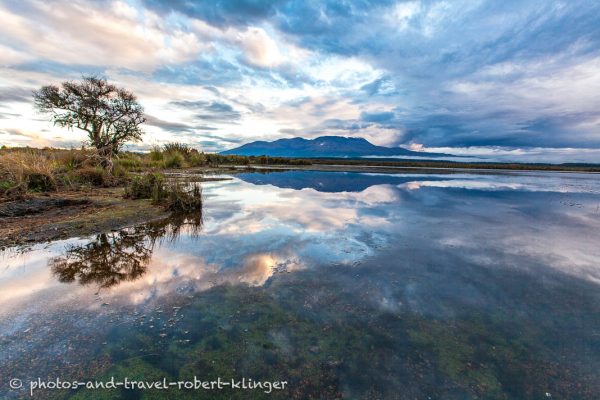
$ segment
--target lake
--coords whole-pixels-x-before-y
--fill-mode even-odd
[[[29,397],[29,381],[40,379],[82,380],[136,379],[140,380],[251,379],[255,382],[286,381],[286,388],[268,393],[261,389],[186,390],[130,389],[94,390],[86,388],[36,391],[35,398],[200,398],[499,399],[600,399],[600,175],[565,173],[376,173],[296,171],[264,172],[235,173],[226,180],[203,183],[204,208],[201,214],[186,215],[91,237],[66,240],[0,252],[0,398]],[[7,383],[18,377],[24,388],[11,390]]]

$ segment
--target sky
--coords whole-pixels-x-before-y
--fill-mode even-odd
[[[0,144],[15,146],[81,146],[85,134],[56,127],[34,110],[31,92],[44,85],[79,79],[82,75],[97,74],[136,93],[148,116],[143,141],[129,148],[142,150],[171,141],[184,142],[204,151],[221,151],[255,140],[331,135],[361,137],[379,145],[478,157],[483,160],[565,162],[600,162],[600,2],[593,0],[562,1],[540,0],[423,0],[419,1],[325,0],[222,0],[193,2],[185,0],[66,1],[0,0]]]

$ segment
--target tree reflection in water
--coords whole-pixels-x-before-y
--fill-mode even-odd
[[[112,287],[124,281],[133,281],[144,275],[156,244],[163,240],[174,241],[182,232],[193,237],[198,236],[202,228],[202,212],[197,212],[193,214],[176,214],[166,219],[115,232],[98,234],[89,244],[68,247],[63,256],[56,257],[50,260],[49,264],[53,273],[60,282],[69,283],[76,281],[82,285],[97,284],[99,289]]]

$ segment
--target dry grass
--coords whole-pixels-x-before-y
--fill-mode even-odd
[[[111,175],[98,166],[91,150],[78,150],[17,148],[19,149],[0,149],[0,196],[9,198],[20,197],[29,192],[49,192],[64,189],[79,189],[83,187],[112,186],[122,183],[126,178],[126,172],[118,169]]]
[[[29,192],[46,192],[67,189],[83,189],[91,187],[120,185],[130,181],[130,172],[156,172],[166,168],[210,167],[222,165],[277,164],[307,164],[306,160],[297,160],[274,157],[250,157],[204,153],[182,143],[171,143],[161,147],[155,146],[149,154],[121,152],[114,159],[114,168],[111,173],[101,168],[94,149],[12,148],[0,148],[0,197],[5,198],[21,197]],[[184,194],[173,197],[174,208],[188,208],[188,201],[191,208],[195,207],[194,195],[187,199]],[[180,193],[176,188],[173,193]]]
[[[28,191],[47,191],[56,190],[57,186],[57,182],[55,173],[59,164],[52,153],[43,152],[36,150],[20,151],[3,152],[0,158],[0,178],[4,194],[22,194]]]

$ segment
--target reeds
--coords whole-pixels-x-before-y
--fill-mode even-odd
[[[198,210],[202,208],[202,190],[200,184],[196,182],[190,182],[175,180],[166,180],[162,174],[158,173],[146,173],[146,174],[135,176],[125,190],[125,197],[132,199],[149,199],[155,204],[163,204],[169,211],[186,213]]]

